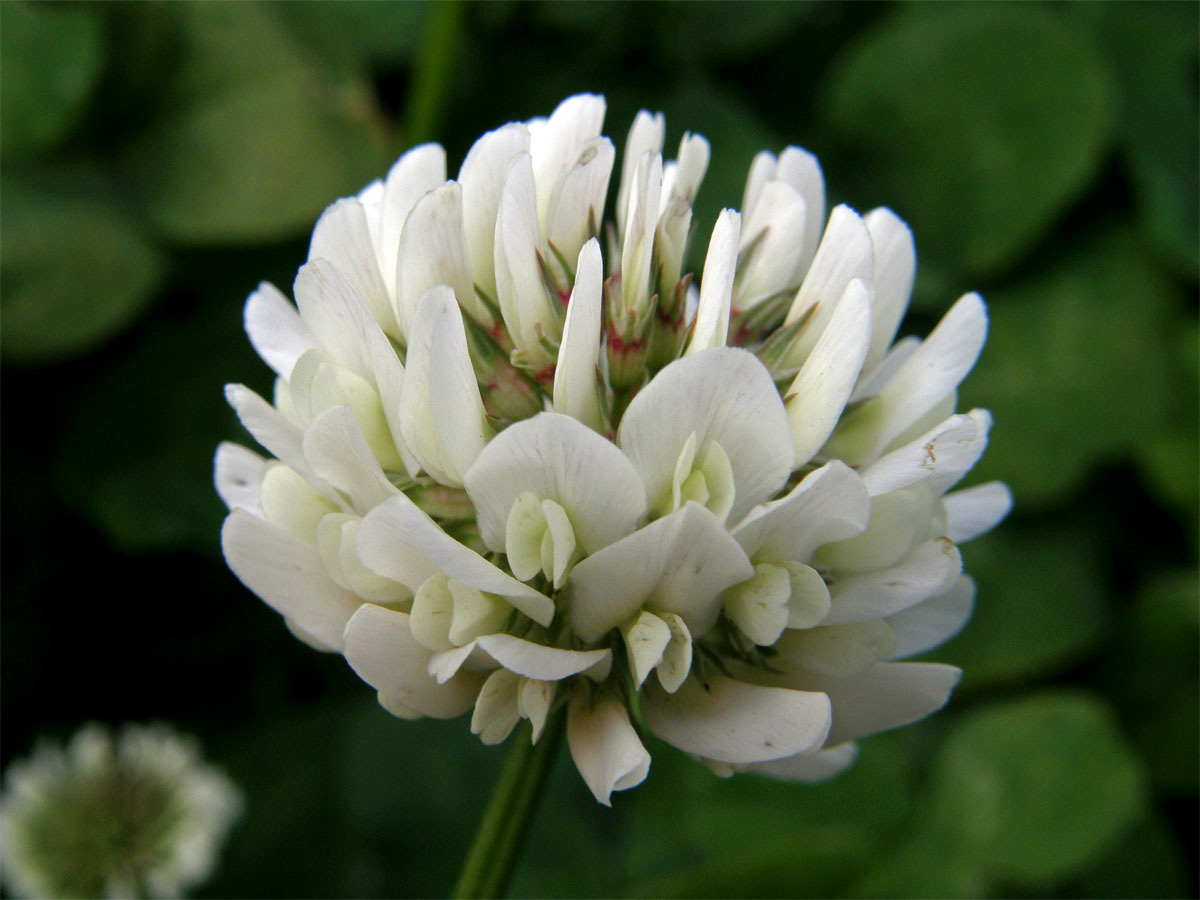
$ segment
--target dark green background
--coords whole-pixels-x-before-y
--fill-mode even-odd
[[[700,250],[721,205],[737,206],[752,154],[797,143],[819,154],[833,202],[891,206],[916,232],[920,273],[907,330],[924,334],[959,293],[978,288],[991,305],[991,338],[961,400],[994,411],[993,445],[971,480],[1005,479],[1017,505],[1006,525],[963,551],[980,588],[976,614],[962,635],[931,655],[967,672],[948,711],[921,725],[864,741],[856,768],[822,787],[784,785],[745,776],[724,782],[657,741],[648,782],[601,809],[562,758],[513,889],[518,895],[761,896],[1195,896],[1197,805],[1197,4],[1189,3],[1005,4],[626,3],[65,5],[0,3],[0,329],[3,369],[3,761],[28,752],[36,734],[68,735],[80,722],[166,719],[195,734],[246,790],[248,809],[206,894],[213,896],[439,895],[448,892],[504,751],[480,746],[463,721],[406,723],[387,716],[340,658],[312,653],[224,569],[216,540],[224,511],[211,488],[211,454],[220,439],[248,441],[221,399],[227,380],[269,391],[270,378],[240,330],[243,298],[264,278],[288,288],[320,209],[379,175],[407,145],[435,138],[447,147],[452,175],[475,136],[506,121],[547,113],[567,94],[588,89],[608,96],[606,130],[620,146],[637,108],[666,112],[669,151],[687,128],[711,140],[713,160],[698,203]]]

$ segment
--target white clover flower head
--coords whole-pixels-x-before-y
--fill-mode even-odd
[[[537,741],[550,715],[565,706],[570,754],[599,802],[642,781],[650,767],[642,729],[694,755],[723,775],[746,768],[789,779],[823,779],[851,762],[855,738],[920,719],[944,705],[960,674],[953,666],[899,661],[942,643],[966,622],[974,594],[955,545],[996,525],[1012,502],[1001,483],[950,492],[985,448],[991,417],[983,410],[955,413],[956,389],[983,347],[987,315],[977,294],[961,297],[928,338],[893,341],[911,291],[916,256],[909,229],[890,210],[825,212],[823,176],[814,156],[796,148],[754,159],[741,211],[724,210],[713,228],[698,284],[683,268],[694,200],[710,157],[704,138],[685,134],[675,160],[663,161],[663,116],[639,112],[625,144],[614,221],[603,216],[615,150],[602,131],[604,99],[584,94],[564,101],[548,118],[505,125],[476,142],[453,181],[438,146],[413,148],[378,182],[324,212],[294,287],[296,305],[265,283],[246,302],[249,339],[278,376],[273,402],[232,384],[227,399],[269,457],[226,443],[216,453],[216,485],[231,511],[222,534],[232,570],[312,646],[340,653],[396,716],[453,717],[472,710],[471,729],[486,743],[501,742],[524,717]]]
[[[213,870],[221,843],[242,809],[242,795],[222,771],[203,761],[195,742],[164,725],[125,725],[116,736],[106,727],[92,722],[78,731],[64,748],[43,739],[28,760],[15,760],[6,771],[0,806],[0,867],[7,890],[16,896],[33,898],[176,897],[207,879]]]

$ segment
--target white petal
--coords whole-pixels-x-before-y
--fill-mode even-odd
[[[804,238],[808,214],[804,199],[796,188],[785,182],[771,180],[764,185],[753,208],[748,212],[738,251],[754,248],[745,267],[739,271],[735,302],[737,309],[746,309],[787,288],[797,289],[814,248],[805,248]]]
[[[862,477],[871,495],[876,496],[923,481],[935,495],[941,493],[943,484],[952,485],[974,465],[986,445],[990,419],[983,411],[952,416],[915,440],[886,454],[862,470]]]
[[[654,611],[675,612],[683,618],[694,635],[702,635],[711,627],[720,611],[719,592],[753,575],[753,568],[741,549],[710,511],[690,502],[677,511],[656,521],[579,562],[571,572],[567,618],[575,634],[588,643],[598,641],[607,631],[622,624],[647,602]]]
[[[975,584],[970,576],[962,575],[950,589],[890,617],[886,620],[896,637],[897,643],[890,658],[901,659],[915,655],[937,646],[958,633],[969,618],[974,606]]]
[[[854,762],[858,754],[857,746],[851,742],[816,751],[812,751],[783,759],[737,767],[737,771],[749,771],[784,781],[812,783],[825,781],[842,772]]]
[[[279,290],[267,282],[263,282],[247,299],[244,310],[244,326],[251,343],[260,357],[281,377],[288,378],[297,359],[307,350],[317,348],[319,344],[297,310]]]
[[[876,458],[889,444],[954,391],[976,361],[986,338],[987,318],[983,300],[976,294],[967,294],[958,301],[929,336],[899,367],[877,396],[865,402],[845,418],[824,452],[855,464],[867,463]]]
[[[833,722],[827,741],[831,747],[866,735],[915,722],[942,708],[961,677],[961,670],[949,665],[917,663],[880,663],[865,672],[845,680],[815,675],[800,678],[788,678],[789,682],[800,688],[825,692],[833,703]]]
[[[560,504],[569,517],[578,541],[588,555],[632,532],[645,514],[646,504],[643,486],[632,464],[616,446],[573,418],[556,413],[543,413],[510,426],[489,442],[464,477],[464,483],[476,510],[482,539],[493,551],[504,552],[509,513],[517,497],[527,491]]]
[[[709,143],[703,136],[686,132],[681,139],[675,164],[675,175],[668,191],[665,170],[661,213],[666,208],[668,199],[673,196],[684,200],[689,206],[694,202],[699,186],[703,179],[709,163],[711,152]]]
[[[679,452],[694,431],[700,449],[710,441],[719,442],[729,458],[734,475],[736,495],[729,519],[735,522],[782,487],[791,471],[794,454],[790,425],[783,403],[766,368],[750,352],[736,348],[715,348],[679,359],[661,370],[635,397],[621,421],[618,442],[642,477],[651,508],[669,493]]]
[[[347,622],[362,601],[352,593],[337,586],[326,572],[314,547],[241,509],[236,509],[226,518],[221,535],[222,548],[227,564],[243,584],[274,609],[293,621],[306,632],[327,646],[340,651],[343,647],[342,634]]]
[[[301,451],[302,429],[298,424],[285,416],[256,393],[240,384],[229,384],[225,386],[225,398],[237,415],[241,423],[257,442],[278,459],[297,470],[307,471],[307,464]]]
[[[926,487],[919,483],[909,487],[873,497],[870,504],[871,513],[866,529],[860,534],[852,538],[824,545],[814,554],[813,565],[823,570],[836,570],[839,576],[860,572],[870,572],[886,568],[899,562],[917,542],[930,536],[934,511],[934,499]]]
[[[472,733],[477,734],[485,745],[494,745],[504,741],[520,719],[519,694],[521,683],[520,677],[504,669],[497,669],[488,676],[479,691],[471,724]]]
[[[626,648],[635,687],[640,689],[648,675],[661,661],[672,636],[670,628],[665,621],[652,613],[643,610],[633,619],[620,626]]]
[[[747,215],[751,214],[757,202],[759,196],[766,183],[773,178],[777,165],[777,160],[774,154],[764,150],[755,155],[750,165],[744,190],[741,208]]]
[[[376,573],[400,582],[415,592],[429,576],[438,571],[466,585],[507,598],[512,605],[543,626],[550,625],[554,612],[553,601],[499,569],[447,534],[404,494],[397,494],[371,511],[360,525],[357,542],[359,555],[366,566]]]
[[[825,217],[825,195],[823,174],[816,156],[798,147],[789,146],[780,154],[773,178],[786,182],[796,189],[804,199],[806,215],[803,243],[804,249],[800,256],[801,271],[806,271],[816,253]]]
[[[400,411],[404,380],[404,368],[393,346],[380,330],[376,329],[367,334],[367,350],[381,406],[393,446],[398,453],[403,466],[410,476],[416,477],[421,467],[403,437]]]
[[[751,763],[788,757],[818,747],[824,742],[830,726],[830,702],[824,694],[753,685],[724,676],[710,669],[705,686],[696,678],[688,679],[675,694],[668,694],[652,686],[643,693],[642,710],[647,728],[658,737],[686,752],[726,763]]]
[[[865,529],[870,513],[870,502],[865,487],[856,473],[840,461],[832,461],[807,476],[785,497],[756,508],[732,532],[747,554],[756,560],[780,562],[791,560],[808,561],[818,546],[854,537]]]
[[[490,432],[468,350],[461,314],[452,292],[445,285],[428,290],[418,305],[411,329],[403,387],[401,393],[401,428],[405,443],[422,466],[437,480],[451,486],[461,486],[461,478],[487,442]]]
[[[474,284],[495,300],[496,294],[494,247],[497,216],[503,184],[512,163],[519,154],[528,152],[530,141],[529,131],[520,123],[511,123],[484,135],[471,147],[460,169],[458,181],[461,186],[464,226],[469,263]]]
[[[552,706],[557,687],[554,683],[525,678],[521,686],[518,696],[518,705],[521,715],[529,719],[531,724],[531,742],[536,744],[543,730]]]
[[[853,624],[824,626],[803,630],[791,630],[775,644],[776,655],[773,659],[797,663],[811,671],[838,678],[846,678],[860,673],[889,657],[896,646],[897,640],[888,624],[878,619]]]
[[[574,260],[585,242],[592,236],[591,227],[599,228],[604,214],[604,204],[615,155],[612,143],[605,137],[593,139],[584,145],[578,158],[555,185],[547,206],[545,234],[548,243],[568,261]]]
[[[318,536],[319,525],[327,515],[340,512],[342,508],[316,489],[299,473],[282,463],[272,462],[267,465],[260,487],[258,500],[262,511],[261,518],[310,546]]]
[[[947,523],[947,537],[958,543],[968,541],[992,529],[1008,514],[1012,506],[1012,495],[1008,486],[1000,482],[991,482],[945,495],[943,499]]]
[[[575,281],[568,305],[554,378],[553,399],[555,411],[574,417],[597,432],[603,432],[604,425],[597,380],[601,335],[603,270],[599,242],[592,238],[581,248],[578,258]]]
[[[372,315],[385,331],[399,336],[388,292],[380,270],[363,204],[356,198],[343,198],[330,205],[323,213],[314,227],[307,260],[325,259],[341,271],[364,302]]]
[[[462,190],[456,182],[447,182],[423,196],[413,208],[406,221],[398,250],[396,283],[398,312],[402,327],[409,333],[417,304],[427,291],[438,285],[449,285],[462,308],[477,321],[490,324],[490,317],[475,294],[467,259],[466,240],[464,226]]]
[[[810,315],[797,338],[788,362],[799,364],[808,354],[824,330],[849,283],[856,278],[870,283],[873,272],[873,249],[870,234],[863,220],[849,207],[841,205],[833,210],[811,265],[785,319],[785,325]]]
[[[830,321],[788,390],[786,405],[796,449],[794,466],[798,467],[809,461],[825,443],[838,421],[861,371],[871,334],[870,291],[863,281],[855,279],[848,285],[837,306]]]
[[[229,442],[223,442],[218,446],[214,459],[214,482],[219,495],[229,510],[240,507],[261,518],[259,491],[267,460],[245,447]]]
[[[665,130],[665,120],[662,113],[652,114],[646,110],[640,110],[637,115],[631,128],[625,146],[622,163],[622,176],[617,198],[616,219],[619,227],[623,227],[627,218],[629,195],[633,187],[635,171],[639,160],[647,153],[658,154],[662,152]]]
[[[396,299],[396,283],[397,261],[403,227],[410,213],[421,197],[446,181],[446,160],[444,148],[436,144],[425,144],[409,149],[389,170],[380,199],[377,250],[381,275],[392,299]]]
[[[887,352],[883,359],[872,367],[865,365],[863,374],[850,399],[850,403],[856,403],[876,395],[891,378],[908,357],[920,346],[921,342],[919,338],[913,335],[909,335],[894,344]]]
[[[714,227],[705,262],[696,318],[686,353],[690,354],[714,347],[723,347],[726,342],[730,318],[734,278],[737,259],[741,217],[735,210],[725,209],[720,214]]]
[[[546,365],[554,361],[542,346],[538,338],[536,326],[541,324],[543,331],[555,338],[560,336],[549,314],[549,304],[538,261],[538,255],[542,250],[542,240],[537,215],[537,196],[531,159],[528,154],[521,154],[513,161],[503,187],[497,219],[494,258],[497,298],[506,328],[515,345],[530,355],[534,365]]]
[[[544,226],[546,222],[551,193],[559,179],[575,164],[587,143],[600,136],[605,112],[605,99],[598,95],[580,94],[568,98],[560,103],[542,127],[532,133],[530,150],[538,197],[538,222]]]
[[[691,634],[686,624],[680,616],[669,612],[662,612],[661,617],[671,631],[671,638],[656,669],[656,674],[663,689],[669,693],[675,693],[684,682],[691,670],[693,651]]]
[[[300,268],[293,288],[301,316],[321,345],[339,364],[364,377],[370,377],[370,366],[366,335],[369,328],[377,327],[363,300],[341,271],[323,258],[308,262]]]
[[[587,691],[577,688],[571,698],[568,711],[567,736],[572,759],[588,787],[602,805],[611,806],[610,796],[613,791],[629,789],[642,782],[649,771],[650,757],[642,745],[622,703],[604,692],[591,701]]]
[[[353,671],[379,692],[381,704],[390,709],[398,705],[435,718],[451,718],[462,714],[474,704],[482,681],[482,675],[464,670],[443,684],[438,684],[426,673],[431,653],[412,638],[407,614],[364,603],[347,624],[345,630],[345,656]]]
[[[367,443],[357,419],[347,406],[336,406],[328,409],[317,416],[305,431],[302,447],[305,458],[314,473],[348,495],[355,509],[361,516],[397,492],[383,471]]]
[[[588,651],[577,651],[554,648],[528,641],[506,634],[493,634],[478,638],[477,645],[503,667],[522,676],[542,681],[557,681],[583,672],[600,681],[607,676],[612,660],[612,652],[607,648]]]
[[[945,590],[958,578],[962,570],[961,554],[951,541],[936,537],[918,545],[896,565],[886,569],[840,578],[830,586],[832,609],[822,624],[829,625],[859,622],[891,615]]]
[[[658,217],[662,186],[662,156],[645,154],[639,162],[629,200],[629,205],[624,230],[619,284],[623,306],[641,316],[648,312],[653,244]]]
[[[872,310],[873,332],[865,366],[871,368],[881,361],[890,345],[909,302],[916,268],[915,247],[911,229],[888,208],[877,208],[866,214],[864,221],[870,233],[874,250],[874,304]]]

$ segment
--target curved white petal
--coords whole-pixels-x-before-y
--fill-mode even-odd
[[[334,406],[319,414],[306,429],[302,445],[304,456],[312,472],[346,494],[351,500],[353,508],[362,515],[397,492],[383,471],[368,445],[358,421],[347,406]]]
[[[554,361],[539,341],[536,328],[539,324],[552,337],[557,338],[556,326],[550,319],[548,298],[538,261],[543,245],[537,214],[537,193],[530,154],[519,154],[511,165],[502,190],[496,224],[494,259],[497,299],[506,328],[515,345],[529,354],[534,365],[547,365]]]
[[[754,569],[742,550],[712,513],[691,501],[675,512],[656,521],[579,562],[571,572],[567,616],[573,632],[588,644],[597,641],[608,631],[623,623],[643,606],[678,614],[697,638],[710,628],[720,612],[720,592],[754,575]]]
[[[872,309],[872,336],[865,367],[872,368],[882,360],[894,337],[908,305],[916,269],[915,247],[911,229],[888,208],[878,208],[866,213],[864,220],[871,237],[874,250],[874,303]]]
[[[897,643],[891,654],[890,659],[903,659],[923,652],[939,645],[959,632],[971,615],[974,606],[975,584],[971,577],[963,574],[947,591],[887,618],[887,622],[895,635]]]
[[[244,326],[250,341],[259,356],[282,378],[288,378],[297,359],[307,350],[317,348],[319,343],[296,309],[281,291],[269,283],[263,281],[247,299],[244,309]]]
[[[241,508],[261,518],[259,498],[260,485],[267,465],[267,460],[246,447],[230,442],[223,442],[218,446],[214,459],[214,481],[217,492],[229,510]]]
[[[845,625],[828,625],[802,630],[790,630],[775,644],[776,658],[782,661],[791,661],[813,672],[837,678],[847,678],[858,674],[889,657],[893,652],[898,641],[887,623],[877,618],[867,621]]]
[[[705,262],[696,317],[686,353],[691,354],[714,347],[725,347],[729,327],[741,218],[736,210],[726,209],[721,211],[714,227]]]
[[[845,464],[834,460],[808,475],[787,496],[756,508],[734,528],[732,534],[751,558],[764,561],[809,560],[816,548],[830,542],[851,538],[864,531],[870,514],[870,501],[865,488],[857,474]]]
[[[439,145],[431,143],[417,146],[405,152],[389,170],[379,197],[378,221],[372,232],[378,235],[377,251],[380,271],[390,297],[395,301],[397,289],[396,280],[398,256],[402,231],[412,209],[423,196],[446,181],[446,158],[444,149]]]
[[[828,454],[855,464],[864,464],[873,460],[894,440],[953,392],[975,363],[986,339],[987,325],[986,309],[979,295],[971,293],[959,299],[925,341],[908,356],[878,393],[845,417],[825,449]]]
[[[797,671],[786,678],[788,683],[803,690],[818,690],[827,694],[832,703],[833,721],[827,740],[830,747],[874,733],[914,722],[942,708],[960,679],[962,671],[949,665],[926,663],[897,663],[883,662],[852,678],[840,679]]]
[[[822,624],[829,625],[859,622],[891,615],[945,590],[958,578],[962,570],[961,555],[953,543],[943,538],[936,538],[918,544],[899,563],[886,569],[854,575],[836,580],[830,587],[831,609]]]
[[[661,112],[652,114],[646,110],[641,110],[637,114],[626,141],[623,155],[621,178],[616,205],[616,221],[619,228],[623,228],[627,218],[629,195],[634,183],[634,177],[638,161],[647,153],[658,154],[662,153],[665,131],[665,118]]]
[[[554,377],[553,404],[556,411],[574,417],[597,432],[604,432],[604,422],[597,379],[601,337],[603,264],[598,240],[590,239],[579,251],[575,282],[568,304]]]
[[[830,727],[830,701],[824,694],[748,684],[710,670],[703,685],[698,677],[689,679],[672,695],[652,685],[642,695],[642,710],[647,728],[658,737],[686,752],[724,763],[752,763],[787,757],[822,746]]]
[[[528,129],[520,123],[511,123],[484,135],[472,146],[461,166],[457,181],[461,185],[464,228],[468,259],[474,284],[494,300],[496,296],[494,249],[497,217],[503,185],[511,164],[519,154],[529,152],[530,138]]]
[[[793,466],[798,467],[809,461],[825,443],[839,419],[861,371],[871,336],[870,290],[863,281],[855,279],[847,286],[829,322],[786,393],[786,407],[790,420],[796,456]]]
[[[325,259],[341,271],[365,303],[371,314],[385,331],[399,336],[387,287],[382,276],[367,220],[367,213],[359,198],[343,198],[328,206],[315,225],[309,247],[308,260]]]
[[[461,486],[462,475],[474,461],[487,442],[490,432],[468,350],[462,318],[452,290],[440,285],[428,291],[419,303],[412,323],[405,375],[400,397],[400,424],[405,444],[424,469],[437,480],[451,486]]]
[[[763,186],[753,207],[748,210],[739,247],[740,253],[754,247],[744,267],[739,270],[734,302],[735,308],[746,309],[788,288],[798,289],[804,269],[811,259],[812,248],[806,248],[804,239],[808,215],[804,199],[796,188],[786,182],[771,180]]]
[[[604,212],[604,204],[615,155],[613,145],[607,138],[599,137],[590,141],[582,147],[579,157],[562,176],[554,187],[546,208],[545,235],[547,242],[567,261],[575,259],[583,245],[593,235],[591,228],[599,230]]]
[[[858,747],[851,742],[823,749],[800,754],[782,759],[734,767],[736,771],[748,771],[785,781],[811,783],[821,782],[832,778],[852,765],[858,754]]]
[[[680,451],[694,432],[700,449],[712,440],[721,444],[732,467],[736,492],[729,519],[735,522],[781,488],[791,471],[794,454],[791,428],[784,405],[766,368],[750,352],[736,348],[715,348],[679,359],[663,369],[638,393],[623,416],[617,441],[643,479],[651,508],[670,492]]]
[[[752,212],[760,194],[766,183],[773,178],[777,165],[777,160],[774,154],[764,150],[757,153],[751,162],[748,172],[742,200],[741,208],[747,215]]]
[[[1012,506],[1012,495],[1008,486],[1000,482],[990,482],[946,495],[942,501],[945,510],[947,525],[947,537],[958,543],[968,541],[992,529],[1008,514]]]
[[[624,224],[622,250],[620,260],[620,288],[623,307],[640,316],[647,314],[649,308],[652,253],[662,190],[662,160],[660,155],[644,154],[638,163],[627,209],[627,220]]]
[[[538,195],[537,221],[545,226],[552,191],[559,180],[577,161],[586,144],[600,136],[606,105],[603,96],[589,94],[577,94],[561,102],[541,127],[534,130],[531,135],[530,154]]]
[[[801,272],[807,271],[816,252],[825,220],[825,194],[823,174],[816,156],[800,147],[789,146],[780,154],[773,177],[789,184],[799,192],[805,202],[806,216],[803,241],[803,251],[800,255]]]
[[[920,482],[928,482],[928,486],[937,494],[932,478],[938,474],[938,481],[957,481],[977,460],[986,444],[988,420],[983,420],[978,416],[957,413],[915,440],[886,454],[862,470],[862,479],[873,497]]]
[[[785,319],[785,324],[789,324],[807,315],[809,319],[798,336],[787,361],[798,365],[806,357],[823,332],[847,286],[856,278],[870,283],[873,272],[873,249],[869,231],[860,216],[846,205],[840,205],[833,210],[810,267]]]
[[[554,648],[524,640],[508,634],[493,634],[478,638],[475,644],[501,666],[519,675],[541,681],[557,681],[583,672],[596,680],[601,680],[608,675],[612,660],[612,651],[607,648],[588,651],[577,651]]]
[[[381,704],[390,710],[397,706],[436,718],[451,718],[462,714],[474,704],[483,679],[479,673],[463,671],[439,685],[427,672],[431,652],[414,640],[409,629],[409,615],[364,603],[345,626],[344,655],[355,673],[379,692]]]
[[[499,552],[505,551],[507,523],[514,501],[527,490],[542,500],[555,500],[567,512],[577,540],[588,555],[632,532],[645,514],[646,502],[642,483],[631,463],[617,447],[575,419],[556,413],[542,413],[507,428],[488,444],[464,476],[464,485],[474,504],[482,538],[489,547]]]
[[[326,646],[340,651],[343,646],[342,633],[347,622],[362,602],[358,597],[334,583],[327,573],[315,548],[241,509],[234,509],[226,519],[221,534],[222,551],[229,567],[243,584],[270,606]]]
[[[327,260],[317,259],[304,264],[298,272],[293,288],[300,314],[322,346],[338,364],[361,376],[369,377],[371,370],[367,345],[367,331],[378,327],[362,299],[343,273]]]
[[[225,389],[225,398],[238,417],[240,422],[257,442],[279,460],[299,471],[307,471],[307,465],[301,450],[302,428],[249,388],[239,384],[226,384]]]
[[[375,508],[364,519],[358,531],[357,548],[363,563],[374,572],[399,582],[415,592],[427,578],[439,571],[451,578],[476,589],[504,597],[516,608],[543,626],[549,625],[555,612],[552,600],[507,574],[447,534],[423,511],[404,494],[397,494]]]
[[[402,327],[409,333],[417,305],[426,292],[439,285],[449,286],[461,306],[473,319],[490,325],[490,317],[475,294],[467,259],[461,186],[454,182],[447,182],[424,195],[414,206],[407,219],[401,236],[397,259],[396,287],[398,312]]]
[[[577,688],[572,695],[568,708],[567,737],[572,758],[583,779],[598,801],[606,806],[611,806],[611,792],[633,787],[641,783],[649,772],[650,758],[631,724],[624,703],[604,692],[590,700],[587,690]]]

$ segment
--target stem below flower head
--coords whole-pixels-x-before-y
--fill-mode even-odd
[[[529,722],[523,722],[511,747],[460,873],[453,894],[455,898],[489,898],[502,896],[506,890],[560,745],[566,719],[564,707],[551,713],[537,744],[531,744]]]

